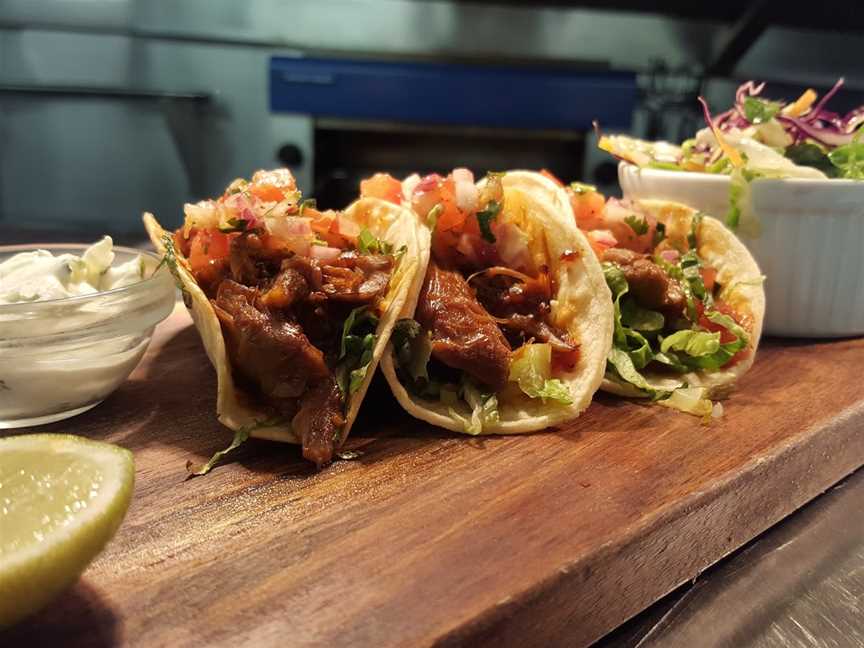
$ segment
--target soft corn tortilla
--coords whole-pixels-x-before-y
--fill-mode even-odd
[[[762,274],[755,260],[740,240],[718,220],[703,214],[697,233],[697,253],[707,264],[717,269],[717,282],[721,286],[718,298],[752,321],[749,343],[751,353],[744,359],[728,369],[698,371],[676,376],[672,382],[686,381],[690,386],[707,387],[709,397],[722,398],[732,390],[738,378],[752,366],[761,335],[765,311],[765,297]],[[637,200],[637,204],[666,226],[666,238],[681,242],[683,248],[691,229],[692,218],[698,211],[680,203],[658,200]],[[645,395],[632,385],[604,379],[602,390],[623,396],[636,397]],[[670,380],[669,374],[642,372],[650,383],[661,385]]]
[[[548,251],[548,266],[558,288],[552,304],[551,318],[570,334],[581,344],[579,362],[570,373],[558,376],[571,392],[572,404],[564,405],[529,398],[521,393],[515,384],[498,393],[499,423],[485,425],[481,434],[512,434],[536,431],[576,418],[590,403],[604,376],[606,357],[611,346],[613,315],[611,294],[606,284],[602,270],[585,237],[577,228],[571,213],[562,208],[570,204],[565,192],[554,183],[538,173],[512,170],[503,176],[504,191],[522,192],[527,207],[525,217],[531,228],[530,236],[543,237]],[[383,372],[395,396],[404,409],[416,418],[452,431],[465,432],[463,421],[452,415],[449,406],[440,402],[423,399],[408,392],[397,377],[392,351],[389,345],[381,361]],[[413,317],[425,274],[424,270],[405,303],[399,318]],[[460,417],[471,417],[471,411],[461,402],[455,409]],[[572,260],[562,261],[564,253],[571,253]]]
[[[406,248],[391,278],[388,291],[381,303],[382,314],[376,331],[377,341],[366,375],[359,390],[348,396],[347,416],[337,446],[347,437],[399,314],[403,311],[409,294],[419,290],[429,257],[429,233],[418,224],[416,215],[410,210],[378,199],[362,198],[346,208],[346,215],[380,239],[392,243],[395,249]],[[184,295],[184,299],[203,342],[207,354],[217,373],[217,416],[220,422],[233,431],[245,430],[253,437],[291,443],[302,443],[291,430],[290,422],[274,420],[235,385],[220,324],[211,303],[194,279],[186,260],[179,251],[175,251],[177,263],[172,265],[172,270]],[[165,231],[151,213],[144,213],[143,220],[151,241],[162,254],[166,253],[165,237],[171,237],[171,233]]]

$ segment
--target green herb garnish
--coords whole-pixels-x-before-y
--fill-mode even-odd
[[[249,221],[244,219],[230,218],[227,222],[227,226],[220,226],[219,231],[223,233],[229,233],[246,232],[249,225]]]
[[[704,216],[701,212],[697,212],[692,216],[690,230],[688,234],[688,245],[690,250],[698,250],[698,235]]]
[[[423,388],[422,381],[429,382],[429,377],[427,365],[431,356],[431,341],[428,331],[424,331],[418,322],[409,318],[397,320],[391,336],[391,343],[397,365],[401,371],[411,380],[415,387]]]
[[[495,243],[496,239],[491,230],[491,222],[496,219],[501,210],[501,204],[494,200],[490,200],[487,204],[484,209],[477,212],[476,216],[481,234],[483,239],[490,243]]]
[[[744,101],[744,107],[745,117],[751,124],[756,125],[764,123],[775,117],[783,105],[778,102],[763,100],[753,97],[746,97]]]
[[[624,221],[638,237],[648,233],[649,227],[647,220],[644,216],[638,216],[634,214],[631,214],[624,218]]]
[[[377,340],[376,330],[378,323],[378,317],[369,311],[365,305],[352,310],[344,322],[340,344],[339,364],[336,371],[337,382],[346,396],[355,393],[360,387],[367,373],[374,351],[375,344]]]
[[[379,239],[365,227],[358,236],[357,243],[357,249],[362,254],[392,254],[394,246],[390,243]]]
[[[840,174],[838,168],[834,166],[825,150],[820,146],[811,142],[804,142],[789,146],[785,151],[784,155],[797,165],[802,166],[807,166],[818,169],[824,173],[829,177],[836,177]]]
[[[858,142],[864,132],[864,125],[856,133],[850,143],[840,146],[827,154],[830,161],[838,170],[839,177],[846,179],[864,180],[864,143]]]
[[[250,425],[242,427],[235,431],[232,441],[225,449],[215,452],[210,459],[204,464],[196,469],[191,461],[187,461],[186,468],[191,477],[204,475],[210,471],[216,464],[242,444],[249,439],[251,432],[264,427],[270,427],[281,424],[288,425],[283,419],[277,417],[269,419],[262,419]]]

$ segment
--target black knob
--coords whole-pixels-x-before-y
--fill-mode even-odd
[[[303,163],[303,152],[296,144],[284,144],[277,150],[277,158],[282,165],[289,167],[296,167]]]

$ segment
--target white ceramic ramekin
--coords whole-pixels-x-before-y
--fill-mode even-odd
[[[756,179],[752,185],[753,209],[761,224],[762,232],[758,238],[742,240],[752,252],[766,277],[765,287],[767,304],[764,330],[767,334],[788,337],[840,337],[864,334],[864,182],[843,180],[784,179]],[[679,201],[723,220],[729,206],[729,177],[723,175],[643,169],[622,162],[619,166],[619,180],[625,197],[635,199],[647,198]]]

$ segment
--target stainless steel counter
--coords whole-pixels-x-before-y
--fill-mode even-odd
[[[860,469],[839,484],[698,577],[693,583],[680,588],[597,643],[593,648],[664,648],[677,646],[700,648],[839,648],[864,646],[864,477],[864,469]]]

